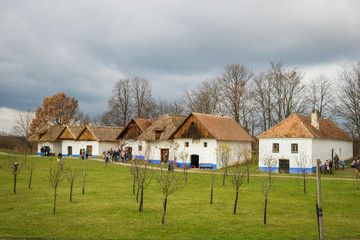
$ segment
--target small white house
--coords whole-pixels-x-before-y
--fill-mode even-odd
[[[41,149],[49,149],[51,154],[53,155],[57,155],[61,150],[62,146],[62,142],[57,139],[65,127],[63,126],[55,126],[47,125],[41,129],[29,139],[32,141],[38,142],[38,147],[37,154],[41,156]]]
[[[66,126],[61,133],[57,139],[58,140],[62,142],[61,151],[63,156],[79,156],[80,154],[80,150],[79,141],[75,141],[83,131],[86,128],[83,126]]]
[[[121,149],[128,151],[133,156],[139,159],[145,160],[145,145],[146,145],[145,141],[139,141],[137,140],[140,135],[148,128],[152,125],[151,124],[156,120],[143,119],[137,118],[133,118],[124,128],[116,139],[119,140],[119,144]]]
[[[173,115],[167,114],[162,116],[151,124],[138,138],[137,140],[145,142],[145,145],[142,147],[144,155],[147,150],[149,153],[149,159],[151,163],[155,163],[159,164],[172,162],[174,158],[174,145],[173,140],[169,138],[177,128],[182,124],[186,117],[181,115]]]
[[[333,160],[336,153],[342,161],[349,159],[353,156],[353,143],[352,138],[330,120],[326,119],[318,118],[318,111],[313,109],[311,116],[307,116],[294,114],[284,120],[265,132],[259,135],[259,170],[264,171],[269,171],[268,167],[265,163],[265,159],[275,159],[276,165],[272,171],[288,173],[297,173],[299,168],[303,168],[300,163],[303,161],[307,173],[315,172],[316,166],[316,162],[319,158],[323,163],[327,160]]]
[[[251,136],[232,118],[198,113],[191,113],[173,134],[170,138],[174,139],[174,143],[176,150],[176,162],[181,168],[185,164],[190,168],[198,168],[203,165],[215,169],[218,167],[223,167],[217,165],[217,149],[221,144],[226,144],[230,147],[232,154],[238,154],[242,153],[246,150],[250,153],[253,140]],[[233,157],[230,161],[236,161]],[[183,156],[189,156],[186,158]]]
[[[116,150],[119,148],[119,143],[116,139],[117,137],[123,129],[122,127],[116,127],[94,126],[86,126],[79,135],[76,140],[78,142],[79,152],[80,155],[80,149],[88,149],[89,156],[97,157],[101,155],[104,151],[107,151],[111,149]],[[72,154],[77,154],[76,152]]]

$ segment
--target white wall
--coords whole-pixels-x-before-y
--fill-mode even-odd
[[[86,149],[87,146],[92,146],[92,156],[95,156],[93,157],[99,156],[99,143],[96,141],[78,141],[78,148],[76,152],[73,151],[73,154],[80,155],[80,149]],[[102,153],[101,151],[100,156]]]
[[[80,149],[79,144],[79,142],[72,140],[63,140],[62,143],[62,149],[61,151],[63,156],[67,156],[68,152],[68,147],[71,146],[72,148],[72,156],[78,156],[79,154]]]
[[[119,148],[119,142],[100,142],[99,145],[98,154],[96,155],[100,156],[102,155],[104,151],[108,151],[112,149],[113,150],[118,150]],[[94,153],[93,154],[94,156]]]
[[[50,148],[50,153],[54,153],[56,155],[60,152],[61,152],[62,148],[61,150],[62,142],[38,142],[38,155],[42,154],[41,153],[41,147],[45,146],[49,146]]]
[[[327,139],[314,139],[313,142],[313,149],[314,149],[312,157],[316,166],[316,159],[320,159],[324,164],[325,160],[331,159],[332,155],[332,149],[334,149],[334,157],[337,153],[340,159],[341,160],[345,160],[349,159],[354,156],[353,155],[353,142],[351,141],[346,141]]]
[[[145,153],[147,146],[150,146],[150,160],[155,162],[156,163],[160,163],[161,157],[161,149],[169,149],[169,161],[171,161],[175,158],[173,158],[174,154],[174,142],[172,141],[146,141],[146,144],[143,145],[143,151],[145,155]]]
[[[218,141],[218,146],[222,144],[227,144],[229,145],[231,149],[231,153],[233,154],[229,163],[230,164],[238,160],[238,155],[242,153],[246,150],[249,150],[249,152],[252,148],[252,146],[251,142],[230,141]],[[243,160],[241,157],[240,161]],[[216,162],[216,159],[215,160]]]

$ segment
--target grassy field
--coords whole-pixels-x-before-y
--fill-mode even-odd
[[[45,179],[50,161],[56,161],[56,158],[36,157],[28,158],[27,164],[34,160],[36,166],[31,189],[28,188],[29,172],[24,167],[18,177],[17,194],[13,194],[13,176],[4,169],[7,156],[0,156],[0,239],[23,238],[54,239],[314,239],[318,238],[315,208],[316,200],[316,180],[308,179],[308,193],[304,194],[302,185],[297,183],[297,178],[276,178],[268,200],[267,225],[263,225],[264,198],[262,192],[262,182],[265,177],[251,177],[250,184],[244,183],[239,196],[238,213],[233,215],[235,192],[229,181],[222,187],[222,175],[216,175],[214,193],[214,203],[210,205],[210,174],[189,173],[188,184],[169,197],[166,219],[166,225],[161,225],[162,209],[162,194],[158,183],[154,180],[144,194],[144,213],[138,213],[138,204],[132,190],[132,178],[128,166],[111,164],[104,168],[103,162],[64,158],[64,162],[73,166],[83,172],[87,162],[89,169],[86,184],[85,194],[81,193],[83,180],[79,176],[74,183],[73,203],[69,202],[70,186],[66,179],[58,189],[57,214],[52,214],[54,190]],[[359,224],[360,220],[359,202],[360,190],[356,190],[356,181],[327,179],[322,181],[325,239],[353,239],[360,238]],[[341,172],[343,179],[348,172],[348,178],[354,178],[352,170],[348,169]]]

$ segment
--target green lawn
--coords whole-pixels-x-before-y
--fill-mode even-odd
[[[239,195],[238,214],[232,214],[235,192],[228,180],[226,186],[222,186],[222,175],[216,175],[214,193],[214,203],[210,205],[210,185],[211,177],[207,174],[189,173],[188,184],[182,189],[170,195],[166,217],[166,225],[161,225],[162,209],[162,196],[158,183],[154,180],[144,194],[144,213],[138,213],[138,204],[132,192],[132,178],[128,166],[111,164],[104,168],[104,162],[65,158],[63,163],[68,163],[82,171],[88,161],[89,169],[86,185],[85,194],[81,194],[82,186],[82,177],[76,178],[72,204],[69,200],[70,185],[65,179],[58,191],[57,212],[53,215],[53,190],[46,180],[47,169],[51,160],[56,162],[56,158],[36,157],[28,158],[28,167],[32,159],[37,164],[33,178],[32,188],[28,189],[29,171],[24,167],[18,177],[17,194],[13,194],[13,177],[4,169],[7,156],[0,156],[0,238],[81,239],[314,239],[318,238],[315,208],[316,198],[316,180],[308,180],[308,194],[303,194],[303,185],[297,185],[297,178],[276,178],[268,200],[267,225],[263,225],[264,198],[262,192],[263,177],[251,177],[250,184],[244,184]],[[356,181],[324,180],[322,184],[325,239],[353,239],[360,238],[358,227],[360,220],[359,203],[360,191],[356,189]],[[351,174],[348,178],[355,178]]]

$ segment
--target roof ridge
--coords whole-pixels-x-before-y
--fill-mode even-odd
[[[300,122],[303,127],[304,127],[306,131],[311,137],[312,138],[314,138],[314,136],[309,130],[303,122],[299,117],[298,114],[294,113],[294,114]],[[304,116],[304,115],[299,114],[300,116]],[[305,117],[309,117],[307,116],[305,116]]]

